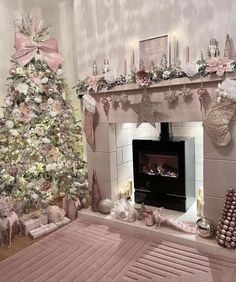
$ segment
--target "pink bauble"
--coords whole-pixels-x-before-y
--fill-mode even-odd
[[[14,67],[9,70],[9,74],[14,76],[16,73],[16,69]]]

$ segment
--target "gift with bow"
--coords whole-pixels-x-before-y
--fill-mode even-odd
[[[17,32],[16,34],[15,32],[15,45],[16,53],[12,56],[20,65],[24,66],[30,62],[35,56],[39,51],[43,59],[54,72],[56,72],[58,68],[58,67],[64,60],[62,56],[58,53],[58,43],[56,39],[54,38],[39,42],[37,42],[21,33]]]

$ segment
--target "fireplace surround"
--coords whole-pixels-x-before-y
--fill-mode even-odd
[[[95,150],[87,144],[87,154],[89,181],[91,186],[93,169],[96,170],[101,193],[101,196],[110,198],[115,202],[119,197],[120,188],[118,185],[119,181],[118,177],[119,173],[117,166],[118,159],[117,140],[115,125],[125,123],[136,123],[138,115],[130,108],[124,110],[121,106],[115,109],[111,107],[108,116],[104,112],[103,105],[100,99],[114,95],[121,95],[125,92],[129,97],[130,103],[139,103],[142,98],[143,90],[136,85],[131,85],[118,86],[110,90],[104,90],[100,93],[91,93],[97,102],[96,106],[98,119],[95,131],[96,148]],[[178,92],[183,85],[185,85],[190,88],[193,94],[190,100],[186,101],[180,96],[178,103],[170,106],[164,98],[163,92],[170,88],[169,81],[163,81],[156,85],[151,85],[147,90],[150,96],[151,102],[161,102],[160,110],[155,117],[155,122],[201,122],[208,110],[216,94],[217,84],[222,81],[225,77],[215,77],[210,76],[192,80],[188,78],[180,78],[171,80],[171,89]],[[236,177],[233,167],[236,160],[236,117],[234,116],[231,123],[232,142],[227,147],[215,147],[203,128],[204,150],[203,158],[204,162],[204,173],[203,177],[204,183],[204,196],[205,200],[204,211],[205,215],[214,222],[217,223],[224,203],[225,192],[228,186],[235,187]],[[201,112],[197,90],[202,86],[207,89],[209,95],[205,96],[203,108]]]

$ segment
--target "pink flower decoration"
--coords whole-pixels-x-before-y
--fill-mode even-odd
[[[99,82],[101,78],[101,76],[97,75],[96,76],[92,75],[89,77],[88,78],[88,89],[86,90],[90,90],[91,89],[95,91],[93,92],[97,92],[98,91],[99,83]]]
[[[226,71],[232,71],[230,65],[232,62],[232,60],[230,60],[226,57],[212,57],[214,58],[210,58],[207,63],[208,67],[207,65],[206,71],[210,73],[215,72],[216,72],[217,76],[223,76]]]
[[[32,79],[34,83],[38,85],[42,84],[41,79],[40,77],[35,77]]]
[[[135,77],[137,84],[143,87],[144,86],[148,86],[148,85],[150,82],[149,76],[147,72],[145,70],[141,70],[136,73]]]

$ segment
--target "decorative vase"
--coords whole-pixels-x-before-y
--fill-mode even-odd
[[[101,199],[100,191],[99,186],[97,179],[96,172],[97,171],[93,170],[93,178],[92,187],[91,204],[91,209],[93,212],[97,212],[98,210],[98,205]]]
[[[209,220],[205,217],[201,217],[201,218],[197,220],[196,225],[197,223],[197,231],[198,235],[202,236],[200,237],[208,238],[213,236],[215,232],[215,228]]]

